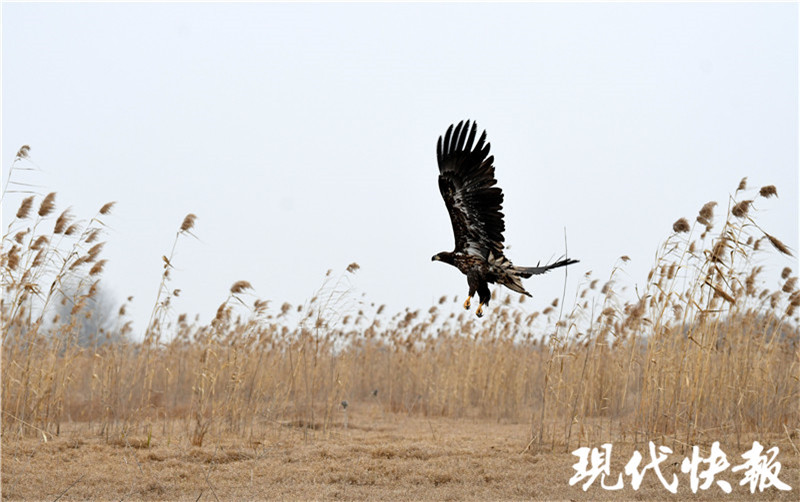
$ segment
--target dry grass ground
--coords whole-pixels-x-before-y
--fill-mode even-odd
[[[471,419],[427,418],[402,414],[385,414],[376,403],[351,404],[346,431],[340,424],[325,431],[304,429],[288,424],[262,424],[249,440],[230,435],[199,447],[192,446],[189,433],[182,431],[152,437],[148,448],[146,435],[132,435],[126,440],[99,437],[96,424],[68,424],[59,436],[45,442],[40,438],[3,437],[3,497],[7,499],[59,500],[308,500],[313,499],[402,500],[674,500],[652,472],[646,474],[641,487],[634,492],[625,476],[625,490],[614,492],[601,490],[598,479],[587,491],[568,485],[577,457],[565,452],[563,447],[524,450],[530,437],[530,425]],[[728,480],[735,489],[727,496],[715,486],[693,496],[687,475],[680,472],[679,463],[686,454],[677,452],[666,461],[665,475],[677,474],[679,480],[678,497],[701,500],[796,500],[800,482],[800,460],[786,437],[760,438],[767,447],[779,446],[780,479],[794,488],[790,493],[772,488],[753,494],[737,484],[741,474],[727,471],[719,478]],[[634,448],[632,443],[614,442],[611,476],[621,473]],[[722,445],[733,465],[741,463],[736,445]],[[645,444],[637,447],[649,462]]]

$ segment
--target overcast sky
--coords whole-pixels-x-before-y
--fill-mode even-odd
[[[362,266],[351,282],[357,293],[392,310],[427,308],[442,295],[465,297],[467,280],[455,269],[430,260],[433,254],[454,247],[450,222],[437,188],[436,141],[451,123],[470,117],[489,133],[499,184],[504,190],[508,255],[519,266],[562,256],[566,228],[570,256],[582,261],[569,269],[568,290],[573,292],[587,270],[605,279],[621,254],[631,256],[624,282],[642,285],[659,246],[681,215],[692,220],[703,203],[716,199],[723,206],[744,175],[753,187],[775,183],[781,197],[758,203],[761,226],[798,250],[798,6],[794,3],[772,4],[202,4],[2,3],[2,180],[19,146],[28,143],[39,172],[26,175],[42,194],[56,190],[59,210],[71,205],[75,214],[88,220],[104,202],[117,201],[106,246],[106,284],[118,299],[135,296],[130,312],[141,332],[153,306],[162,267],[184,215],[197,214],[196,236],[178,243],[172,287],[182,289],[174,313],[189,312],[208,322],[234,281],[250,280],[260,298],[301,304],[315,293],[328,269],[342,270],[352,261]],[[537,310],[561,294],[564,276],[560,271],[524,282],[535,298],[524,308]],[[12,196],[3,203],[4,229],[20,200]],[[794,260],[779,257],[774,266],[794,266]]]

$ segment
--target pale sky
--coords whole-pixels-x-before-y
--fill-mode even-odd
[[[776,184],[780,198],[757,202],[761,226],[798,250],[798,4],[768,4],[304,4],[63,4],[2,3],[2,181],[18,147],[27,143],[39,172],[26,175],[42,194],[57,191],[57,206],[88,220],[104,202],[117,201],[107,238],[105,283],[118,300],[134,295],[130,313],[140,333],[153,306],[165,255],[185,214],[197,214],[196,236],[179,242],[171,286],[183,290],[173,309],[210,320],[233,282],[247,279],[275,311],[282,302],[303,303],[320,287],[327,269],[342,270],[353,261],[362,267],[350,281],[356,293],[393,311],[429,307],[443,295],[465,297],[467,280],[456,269],[430,260],[433,254],[454,247],[450,223],[437,186],[436,141],[451,123],[470,118],[487,131],[505,201],[507,255],[518,265],[531,265],[563,255],[566,228],[570,256],[582,261],[569,269],[568,298],[588,271],[605,280],[621,254],[632,257],[621,280],[631,287],[644,282],[657,250],[680,216],[693,220],[702,204],[714,199],[724,206],[741,178],[748,175],[750,187]],[[561,270],[523,282],[534,297],[524,308],[537,311],[561,295],[564,275]],[[4,229],[21,200],[11,195],[3,204]],[[794,259],[778,258],[771,265],[797,267]]]

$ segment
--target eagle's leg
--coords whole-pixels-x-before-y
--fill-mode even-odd
[[[468,295],[463,305],[466,310],[469,310],[471,306],[471,298],[475,295],[477,288],[477,286],[473,285],[471,280],[470,279],[469,274],[468,276],[468,282],[469,288]]]
[[[486,282],[482,281],[477,289],[480,301],[479,306],[476,312],[477,317],[483,317],[483,309],[484,305],[488,305],[491,297],[491,293]]]

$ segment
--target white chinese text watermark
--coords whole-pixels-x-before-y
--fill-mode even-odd
[[[677,493],[679,481],[677,475],[673,473],[671,479],[667,479],[662,471],[662,464],[673,451],[665,446],[656,446],[653,442],[649,442],[649,462],[642,466],[643,456],[636,450],[614,482],[611,473],[612,444],[607,443],[598,448],[581,447],[571,453],[580,459],[572,467],[576,471],[569,481],[570,486],[583,482],[581,487],[585,491],[600,477],[600,488],[607,490],[618,490],[624,487],[623,473],[630,478],[630,485],[634,490],[638,490],[648,469],[657,477],[666,490],[672,493]],[[792,490],[790,486],[779,479],[781,464],[775,460],[779,452],[778,447],[769,448],[764,455],[764,448],[758,441],[754,441],[751,449],[741,455],[745,462],[731,468],[732,473],[743,471],[739,484],[743,486],[749,484],[751,494],[772,487],[785,491]],[[694,494],[699,490],[707,490],[714,484],[725,493],[731,493],[732,488],[729,482],[715,477],[729,468],[731,464],[718,442],[714,442],[707,457],[702,456],[698,447],[694,445],[690,456],[684,458],[680,466],[681,472],[689,475],[690,488]]]

